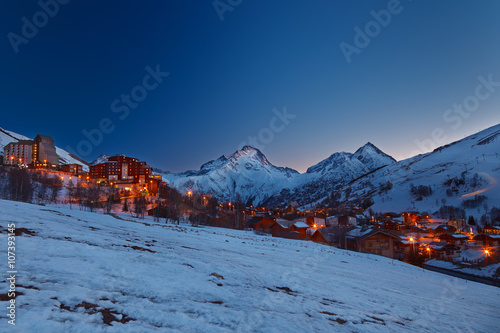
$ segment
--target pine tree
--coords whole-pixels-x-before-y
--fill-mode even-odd
[[[124,212],[128,212],[129,210],[128,205],[128,201],[129,200],[125,199],[122,210]]]

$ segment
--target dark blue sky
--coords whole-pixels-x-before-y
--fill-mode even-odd
[[[397,7],[394,1],[285,1],[245,0],[219,16],[212,1],[72,1],[59,7],[53,18],[37,13],[43,9],[35,2],[3,1],[0,22],[3,39],[0,45],[0,127],[33,137],[38,133],[51,135],[61,148],[71,147],[89,162],[100,154],[124,153],[147,161],[150,165],[173,171],[199,168],[202,163],[233,152],[250,136],[255,136],[260,147],[273,164],[292,167],[302,171],[337,151],[352,151],[369,141],[398,159],[447,143],[500,122],[500,86],[479,87],[481,99],[474,97],[481,77],[500,82],[500,1],[401,1]],[[360,46],[348,63],[339,45],[343,42],[355,47],[355,26],[364,31],[368,22],[370,43]],[[104,120],[108,129],[100,143],[87,145],[82,131],[95,129]],[[387,9],[394,11],[385,27],[369,24],[374,18],[371,13]],[[28,38],[23,37],[23,17],[33,24],[34,16],[40,26],[36,35],[27,29]],[[159,78],[159,84],[152,78],[143,80],[156,67],[170,75]],[[465,102],[474,110],[460,113],[449,109]],[[276,116],[276,110],[283,114],[284,107],[289,115],[285,126]],[[133,93],[140,102],[121,99]],[[439,135],[431,136],[435,129],[442,129]]]

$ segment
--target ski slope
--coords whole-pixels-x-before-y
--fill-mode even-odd
[[[0,301],[0,307],[4,309],[0,323],[0,332],[473,332],[495,332],[498,328],[498,311],[500,304],[500,289],[435,273],[382,257],[346,251],[309,242],[263,237],[250,232],[204,227],[177,226],[145,220],[139,220],[126,215],[116,217],[60,207],[42,206],[0,200],[0,248],[2,252],[2,293],[6,292],[7,225],[14,222],[19,230],[25,227],[24,233],[16,239],[17,291],[23,292],[16,299],[17,312],[15,328],[8,324],[5,315],[8,302]]]

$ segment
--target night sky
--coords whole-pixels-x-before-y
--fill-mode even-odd
[[[199,168],[204,162],[235,152],[243,142],[259,146],[273,164],[295,168],[301,172],[337,151],[354,151],[369,141],[397,159],[403,159],[500,123],[500,67],[500,1],[391,1],[338,1],[316,0],[300,1],[232,0],[208,1],[91,1],[73,0],[55,7],[55,0],[43,0],[52,16],[41,13],[42,7],[35,1],[2,1],[0,28],[3,37],[0,46],[0,127],[31,137],[39,133],[51,135],[59,147],[72,150],[88,162],[100,155],[121,153],[145,160],[152,166],[175,172]],[[471,111],[452,109],[455,104],[467,103]],[[94,144],[84,135],[93,134]]]

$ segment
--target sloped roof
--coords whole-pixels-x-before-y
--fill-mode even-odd
[[[464,234],[458,233],[448,234],[450,233],[445,233],[443,234],[438,237],[442,237],[447,235],[457,239],[468,239],[468,236]]]
[[[35,137],[35,141],[39,140],[38,139],[42,141],[51,143],[52,145],[54,142],[54,141],[51,137],[46,135],[39,134]]]
[[[309,228],[309,225],[305,224],[307,223],[301,222],[296,222],[292,225],[298,228]]]

